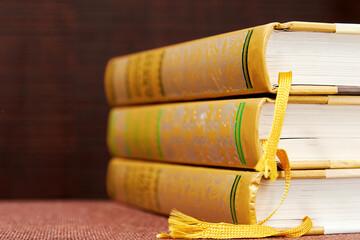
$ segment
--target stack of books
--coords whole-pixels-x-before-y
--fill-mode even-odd
[[[307,215],[313,220],[313,227],[309,234],[360,233],[360,26],[355,24],[334,24],[299,22],[283,23],[274,23],[111,59],[106,68],[105,85],[108,102],[113,107],[109,115],[107,144],[113,158],[108,165],[107,187],[110,198],[151,211],[167,215],[175,208],[198,219],[210,222],[222,222],[238,224],[255,224],[269,215],[281,201],[285,185],[284,175],[279,162],[278,179],[272,183],[254,168],[263,153],[261,143],[268,138],[273,121],[275,99],[278,88],[278,73],[292,71],[292,82],[289,99],[278,147],[286,150],[290,160],[292,180],[286,199],[276,213],[264,224],[280,229],[294,227],[301,223],[301,218]]]

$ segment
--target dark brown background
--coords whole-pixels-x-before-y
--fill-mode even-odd
[[[62,0],[13,0],[0,2],[0,198],[106,198],[105,183],[106,167],[109,157],[105,144],[105,138],[108,108],[106,104],[103,87],[103,73],[106,62],[110,57],[162,46],[270,22],[296,20],[334,22],[360,22],[360,1],[332,0],[262,1],[258,0],[238,1],[188,1],[86,0],[70,1]]]

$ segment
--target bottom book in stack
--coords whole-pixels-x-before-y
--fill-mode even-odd
[[[107,188],[109,196],[113,199],[155,212],[168,215],[173,208],[200,220],[211,222],[226,222],[238,224],[253,224],[267,217],[277,206],[281,200],[284,191],[285,181],[282,177],[283,173],[279,171],[279,178],[273,184],[263,178],[263,174],[256,172],[166,164],[115,158],[109,164],[107,178]],[[291,172],[292,177],[289,192],[284,202],[272,218],[264,224],[280,229],[294,227],[300,225],[302,217],[309,216],[313,222],[313,229],[308,233],[317,234],[352,233],[360,231],[360,169],[329,169],[325,170],[295,170]]]

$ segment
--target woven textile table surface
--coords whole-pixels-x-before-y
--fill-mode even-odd
[[[67,240],[118,239],[155,239],[156,234],[162,232],[167,232],[167,218],[120,204],[109,201],[87,201],[79,200],[77,201],[0,201],[0,239],[15,240],[42,239]],[[302,237],[301,240],[344,239],[360,239],[360,234],[345,234],[343,235],[311,236]],[[269,238],[272,239],[288,239],[286,238]]]

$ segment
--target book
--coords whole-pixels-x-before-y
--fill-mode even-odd
[[[250,98],[248,99],[235,99],[189,102],[113,108],[109,115],[107,142],[112,156],[186,164],[241,168],[254,168],[262,154],[261,141],[268,138],[272,124],[274,109],[274,100],[267,98]],[[360,96],[349,96],[332,95],[328,96],[290,96],[283,125],[278,148],[284,148],[287,152],[293,169],[338,168],[351,168],[360,167],[359,153],[360,139]]]
[[[107,190],[110,197],[115,200],[158,213],[168,215],[173,208],[198,219],[209,222],[223,222],[239,224],[254,224],[268,216],[277,206],[280,202],[285,185],[282,172],[278,172],[280,177],[271,185],[268,180],[263,178],[263,173],[248,171],[240,171],[221,169],[179,165],[174,164],[152,163],[141,161],[115,158],[109,163],[107,177]],[[290,188],[286,198],[282,205],[269,221],[264,224],[280,229],[298,226],[305,213],[313,220],[313,228],[309,234],[327,234],[360,232],[360,192],[355,190],[360,186],[360,169],[329,169],[325,170],[291,170],[292,179]]]
[[[216,98],[227,96],[234,96],[261,93],[277,93],[277,76],[279,72],[293,71],[293,82],[290,94],[360,94],[360,32],[360,24],[333,24],[302,22],[290,22],[288,23],[273,23],[214,36],[170,46],[110,59],[107,65],[105,75],[105,90],[109,104],[113,106],[143,103]]]

